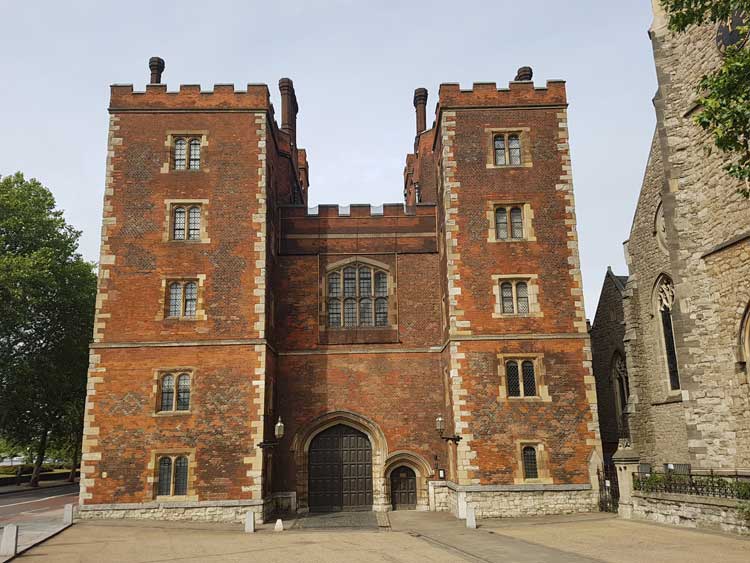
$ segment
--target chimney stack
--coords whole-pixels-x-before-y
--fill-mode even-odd
[[[279,88],[281,96],[281,114],[282,122],[281,129],[289,135],[291,140],[292,145],[296,147],[296,118],[298,111],[298,106],[295,92],[292,80],[288,78],[282,78],[279,82]]]
[[[514,80],[517,81],[531,81],[533,77],[533,71],[531,67],[527,66],[523,66],[518,69],[517,74]]]
[[[418,135],[426,129],[426,104],[428,96],[428,92],[426,88],[417,88],[414,93],[413,103],[416,110],[416,134]]]
[[[149,68],[151,72],[150,83],[153,84],[161,84],[161,75],[164,70],[165,66],[165,62],[162,58],[158,57],[151,57],[149,60]]]

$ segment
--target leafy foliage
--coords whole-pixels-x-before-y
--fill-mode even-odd
[[[669,28],[677,32],[685,31],[690,26],[710,22],[714,23],[722,21],[727,21],[736,10],[750,10],[750,0],[661,0],[662,5],[669,16]]]
[[[77,440],[79,432],[72,432],[66,418],[71,411],[81,412],[85,394],[88,348],[93,320],[96,280],[92,267],[76,252],[79,233],[66,223],[50,192],[36,180],[26,180],[21,173],[0,179],[0,436],[12,445],[36,447],[36,466],[41,466],[49,438]]]
[[[696,123],[711,133],[717,147],[729,156],[730,162],[724,167],[729,175],[745,182],[745,187],[738,191],[746,197],[750,197],[750,115],[750,50],[729,45],[726,49],[722,67],[703,77],[699,85],[700,103],[703,110],[695,116]],[[682,32],[692,25],[707,23],[727,22],[738,10],[750,15],[750,0],[660,0],[669,17],[669,26],[673,31]],[[747,34],[750,30],[746,25],[738,28],[740,34]]]

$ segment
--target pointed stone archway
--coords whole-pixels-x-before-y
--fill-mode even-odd
[[[398,450],[390,454],[387,459],[385,465],[385,480],[388,487],[388,497],[392,505],[392,475],[394,471],[401,467],[405,467],[410,469],[415,473],[416,489],[416,505],[414,509],[424,511],[429,510],[429,500],[428,479],[434,475],[434,470],[422,456],[405,450]]]
[[[387,511],[391,505],[388,497],[385,473],[385,463],[388,456],[387,443],[384,433],[375,422],[364,416],[348,411],[335,411],[321,416],[311,421],[299,429],[293,437],[291,449],[295,460],[296,478],[296,492],[299,512],[308,512],[310,508],[309,497],[309,475],[310,447],[313,440],[318,434],[338,425],[348,426],[364,434],[369,440],[371,447],[372,487],[372,511]]]

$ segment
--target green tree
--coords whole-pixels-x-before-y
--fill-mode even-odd
[[[80,233],[65,222],[61,211],[56,210],[53,195],[35,179],[26,180],[20,172],[0,179],[0,436],[12,444],[35,447],[35,468],[30,482],[35,486],[51,435],[57,440],[78,440],[81,432],[72,432],[66,413],[82,411],[85,397],[88,350],[92,329],[96,288],[96,280],[92,265],[84,261],[76,251]]]
[[[745,187],[738,191],[746,197],[750,197],[750,115],[750,50],[736,46],[728,46],[722,66],[713,72],[704,76],[700,82],[699,93],[702,110],[695,117],[695,122],[713,135],[716,146],[727,154],[729,161],[725,167],[729,175],[745,182]],[[750,14],[750,0],[660,0],[669,18],[669,28],[676,32],[684,32],[689,26],[707,23],[728,22],[737,13]],[[738,27],[740,34],[747,34],[749,30],[746,25]]]

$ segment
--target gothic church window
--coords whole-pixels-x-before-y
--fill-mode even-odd
[[[657,305],[657,311],[661,327],[661,334],[663,342],[663,351],[665,355],[670,390],[680,390],[680,383],[673,326],[673,319],[672,314],[675,297],[674,288],[672,280],[663,275],[657,286],[657,293],[656,297]]]
[[[201,159],[201,138],[179,137],[174,140],[172,159],[173,169],[178,171],[183,170],[196,170],[200,169]]]
[[[388,327],[388,314],[389,284],[387,272],[369,264],[352,263],[332,271],[327,274],[327,325],[332,328],[346,328],[369,327]]]

